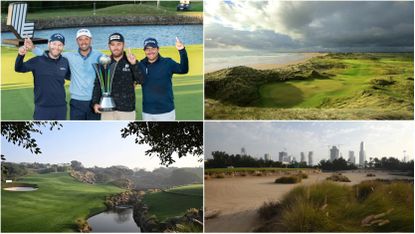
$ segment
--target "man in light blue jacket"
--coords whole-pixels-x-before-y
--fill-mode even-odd
[[[79,47],[78,51],[74,52],[65,52],[61,55],[68,59],[71,72],[71,81],[69,89],[71,97],[70,104],[70,120],[100,120],[100,115],[94,112],[92,106],[92,96],[96,75],[92,64],[98,63],[99,57],[104,54],[99,51],[93,50],[91,46],[92,40],[92,35],[88,29],[81,29],[77,31],[76,40]],[[43,50],[34,46],[30,39],[25,39],[25,48],[33,48],[33,53],[38,56],[43,55]]]

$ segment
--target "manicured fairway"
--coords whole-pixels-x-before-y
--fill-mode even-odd
[[[159,220],[163,220],[170,217],[179,216],[183,215],[189,208],[201,208],[203,205],[203,184],[198,184],[196,185],[190,185],[178,187],[167,191],[168,192],[159,192],[146,194],[144,198],[144,203],[149,206],[149,213],[156,215]]]
[[[78,182],[66,173],[52,173],[48,174],[38,174],[25,177],[19,182],[35,184],[39,186],[38,190],[30,192],[14,192],[1,190],[1,228],[2,232],[72,232],[76,231],[76,225],[75,221],[79,218],[84,219],[91,215],[99,212],[105,210],[104,200],[107,195],[121,192],[124,190],[110,185],[94,185]]]
[[[34,105],[33,92],[33,79],[31,73],[18,73],[14,72],[14,64],[18,49],[6,47],[2,47],[1,95],[2,103],[2,120],[28,120],[33,118]],[[189,73],[185,75],[175,75],[173,78],[173,87],[175,100],[176,114],[176,118],[180,120],[201,120],[203,117],[203,78],[202,74],[203,68],[203,49],[202,45],[188,45],[186,48],[188,52],[190,67]],[[172,57],[175,61],[179,61],[179,55],[175,47],[162,47],[159,52],[165,57]],[[137,119],[141,119],[142,103],[142,99],[141,86],[137,86],[136,91],[136,105]],[[144,57],[142,49],[133,49],[132,51],[139,59]],[[69,83],[68,81],[66,86],[67,96],[68,103],[71,97],[68,92]],[[32,57],[30,52],[25,61]],[[109,54],[108,50],[102,52]],[[69,110],[68,112],[68,120],[69,118]]]
[[[404,59],[400,57],[394,58],[382,58],[378,60],[362,59],[357,59],[353,60],[349,59],[339,60],[347,66],[347,69],[332,69],[327,71],[337,75],[330,79],[317,79],[302,81],[291,81],[267,84],[262,86],[259,90],[261,97],[261,102],[260,106],[267,107],[281,107],[285,108],[290,107],[308,108],[319,107],[328,99],[336,99],[349,98],[359,94],[359,91],[371,88],[371,80],[375,78],[386,78],[393,77],[396,81],[395,87],[389,88],[389,93],[399,98],[405,98],[396,86],[405,82],[405,79],[412,76],[413,71],[410,66],[413,66],[413,61]]]

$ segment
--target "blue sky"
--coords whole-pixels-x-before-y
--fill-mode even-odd
[[[149,157],[144,155],[144,151],[150,148],[148,145],[138,145],[134,143],[134,137],[129,137],[125,139],[121,138],[120,130],[127,126],[128,122],[64,122],[62,130],[55,130],[51,131],[44,129],[42,135],[37,134],[33,134],[43,153],[40,155],[31,154],[29,151],[8,142],[2,137],[1,146],[1,151],[6,157],[7,161],[18,162],[64,163],[73,160],[78,160],[88,167],[96,166],[105,167],[116,165],[123,165],[132,168],[143,168],[150,170],[160,167],[158,157]],[[202,163],[197,162],[197,157],[190,156],[179,159],[171,166],[178,167],[199,167]]]
[[[348,151],[351,150],[355,151],[355,156],[358,155],[359,146],[361,141],[364,141],[367,158],[373,157],[393,156],[403,160],[403,150],[405,150],[408,157],[413,160],[414,144],[414,124],[410,121],[380,121],[358,122],[320,122],[209,122],[205,124],[205,156],[211,157],[211,152],[218,150],[227,152],[233,154],[237,154],[241,152],[241,148],[245,147],[247,154],[262,158],[265,153],[270,153],[273,160],[277,160],[278,152],[286,148],[289,155],[295,156],[298,161],[300,158],[300,152],[314,151],[314,162],[329,158],[329,149],[328,145],[340,145],[340,151],[344,158],[348,159]]]

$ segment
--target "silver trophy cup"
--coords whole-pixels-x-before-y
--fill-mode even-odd
[[[99,59],[99,63],[93,64],[96,74],[97,74],[101,90],[100,108],[99,110],[103,112],[114,111],[116,107],[115,103],[111,95],[112,89],[112,85],[115,72],[115,69],[117,65],[117,63],[108,64],[112,61],[111,60],[108,56],[104,55],[102,55]]]

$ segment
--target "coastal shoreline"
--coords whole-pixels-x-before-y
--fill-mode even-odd
[[[302,56],[298,58],[287,58],[288,61],[281,63],[279,63],[277,57],[274,62],[262,63],[243,64],[237,65],[235,64],[231,66],[227,67],[228,68],[234,67],[237,66],[244,66],[252,68],[259,70],[265,70],[281,68],[293,65],[295,65],[307,62],[310,59],[316,57],[321,57],[326,55],[329,53],[312,52],[308,53],[283,53],[286,54],[299,54]],[[212,67],[206,66],[207,60],[205,62],[205,74],[208,73],[214,72],[226,68],[220,67]]]
[[[319,53],[314,52],[310,53],[300,53],[304,55],[304,58],[301,58],[286,62],[287,63],[273,64],[258,64],[246,65],[249,67],[260,70],[265,70],[281,68],[293,65],[297,65],[308,61],[310,59],[316,57],[321,57],[326,55],[329,53]]]

